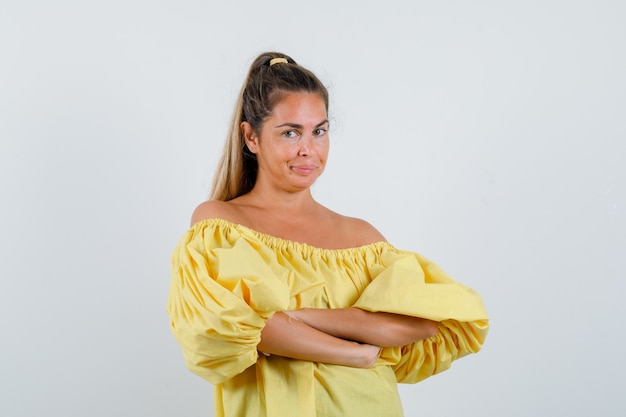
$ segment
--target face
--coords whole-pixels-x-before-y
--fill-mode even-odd
[[[257,157],[258,166],[257,185],[268,185],[293,192],[305,189],[311,186],[324,170],[328,153],[329,145],[327,112],[323,99],[315,93],[298,92],[286,94],[275,106],[270,116],[264,122],[259,132],[254,131],[249,123],[243,122],[241,126],[247,146]]]

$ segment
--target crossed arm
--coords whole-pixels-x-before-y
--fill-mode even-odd
[[[329,309],[310,309],[303,309],[276,313],[267,323],[261,334],[261,341],[258,347],[260,352],[298,359],[363,368],[368,368],[374,365],[381,347],[402,346],[433,336],[437,331],[438,323],[430,320],[388,313],[378,312],[374,313],[355,308]]]

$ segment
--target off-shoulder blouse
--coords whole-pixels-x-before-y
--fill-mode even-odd
[[[324,249],[271,236],[222,219],[208,219],[197,223],[183,235],[172,256],[172,278],[167,307],[173,333],[182,348],[184,358],[190,370],[215,385],[215,417],[233,417],[254,416],[284,417],[354,416],[365,417],[402,416],[402,408],[397,390],[397,382],[414,383],[449,368],[452,361],[480,350],[488,331],[488,318],[481,298],[475,291],[455,281],[434,263],[419,254],[398,249],[388,242],[380,242],[349,249]],[[369,370],[297,360],[276,356],[259,355],[257,347],[264,324],[275,312],[303,308],[341,308],[355,307],[369,311],[394,313],[430,319],[440,322],[438,333],[433,337],[405,346],[382,349],[376,366]]]

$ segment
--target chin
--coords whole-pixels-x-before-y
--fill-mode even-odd
[[[312,187],[315,183],[317,179],[317,176],[315,179],[311,179],[304,181],[293,182],[290,184],[293,189],[299,191]]]

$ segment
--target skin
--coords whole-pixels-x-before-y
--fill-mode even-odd
[[[324,101],[315,93],[298,92],[286,94],[278,103],[258,131],[245,121],[240,125],[247,147],[256,155],[259,169],[255,185],[249,193],[229,201],[207,201],[197,208],[192,217],[192,224],[207,218],[221,218],[273,236],[322,248],[337,249],[357,247],[385,240],[383,236],[367,222],[335,213],[314,200],[310,188],[324,171],[329,151],[328,122]],[[305,309],[277,313],[266,322],[258,349],[264,353],[305,360],[366,368],[374,365],[381,346],[402,346],[434,335],[437,331],[437,323],[429,320],[387,313],[373,313],[354,308],[337,309]]]

